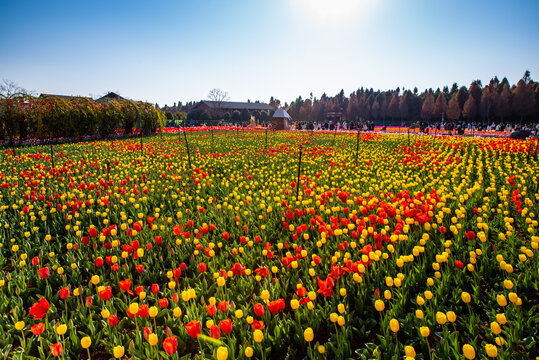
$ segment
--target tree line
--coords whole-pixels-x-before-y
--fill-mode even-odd
[[[505,76],[501,81],[496,77],[492,78],[488,84],[483,86],[480,80],[474,80],[468,88],[454,83],[451,88],[445,87],[440,90],[427,89],[420,94],[417,89],[399,89],[383,91],[361,88],[346,97],[343,90],[332,98],[324,94],[318,99],[311,95],[309,99],[298,98],[285,108],[294,120],[310,122],[327,122],[329,113],[338,114],[339,118],[348,122],[371,121],[387,125],[408,124],[420,121],[433,122],[440,122],[443,114],[445,121],[459,122],[463,121],[479,124],[504,123],[523,124],[536,123],[539,119],[539,84],[531,79],[530,72],[526,71],[522,79],[512,86]]]

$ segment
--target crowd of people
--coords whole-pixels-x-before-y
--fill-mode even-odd
[[[376,128],[374,122],[370,121],[363,121],[358,123],[354,122],[350,123],[345,121],[328,121],[326,122],[292,122],[290,126],[291,126],[291,130],[304,130],[327,131],[340,131],[357,130],[359,125],[360,130],[365,131],[372,131]]]
[[[526,125],[493,123],[489,124],[472,122],[441,122],[429,123],[422,121],[408,125],[404,124],[398,125],[377,125],[375,128],[375,123],[371,121],[350,122],[344,121],[330,121],[323,122],[314,122],[290,121],[290,130],[317,131],[355,131],[359,129],[361,131],[388,131],[388,128],[413,129],[418,129],[422,133],[428,134],[432,132],[445,133],[456,135],[473,134],[477,132],[488,133],[503,133],[512,134],[521,132],[525,132],[529,136],[539,134],[539,123],[531,125]],[[221,121],[216,125],[221,126],[232,126],[247,127],[253,125],[248,123],[236,123]],[[270,123],[257,124],[257,126],[267,127],[271,127]],[[187,126],[196,126],[192,120]],[[197,126],[207,126],[205,123]]]

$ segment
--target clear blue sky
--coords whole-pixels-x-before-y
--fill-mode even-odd
[[[332,96],[344,88],[346,94],[362,86],[382,90],[399,87],[437,88],[454,83],[468,86],[473,79],[481,79],[485,85],[493,75],[506,76],[514,84],[528,68],[534,80],[539,78],[539,0],[518,1],[480,0],[332,0],[146,1],[12,1],[0,0],[0,79],[10,79],[29,90],[58,94],[99,96],[110,90],[129,98],[172,105],[173,102],[204,99],[212,88],[224,89],[234,101],[259,100],[267,102],[271,95],[287,103],[299,96],[308,97],[311,91],[317,98],[324,92]]]

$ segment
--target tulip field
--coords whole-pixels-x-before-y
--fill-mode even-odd
[[[496,138],[477,138],[365,133],[237,131],[218,129],[170,133],[140,139],[112,140],[2,150],[0,163],[0,359],[330,359],[529,359],[539,356],[539,228],[538,157],[537,142]]]

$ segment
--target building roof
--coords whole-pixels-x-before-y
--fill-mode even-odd
[[[91,100],[91,98],[82,96],[73,96],[63,95],[49,94],[41,93],[39,97],[57,97],[61,99],[67,100],[72,98],[76,98],[78,97],[87,99]]]
[[[220,108],[222,110],[238,110],[245,109],[253,111],[256,110],[272,111],[273,109],[269,104],[257,102],[235,102],[223,101],[221,102],[215,101],[204,100],[200,102],[194,107],[204,104],[212,109],[216,109]]]
[[[113,92],[108,92],[107,94],[96,100],[97,102],[104,101],[112,99],[117,100],[125,100],[124,98],[117,94]]]
[[[279,110],[276,110],[273,116],[273,118],[286,118],[291,119],[290,115],[288,114],[286,110],[282,109],[277,109]]]

